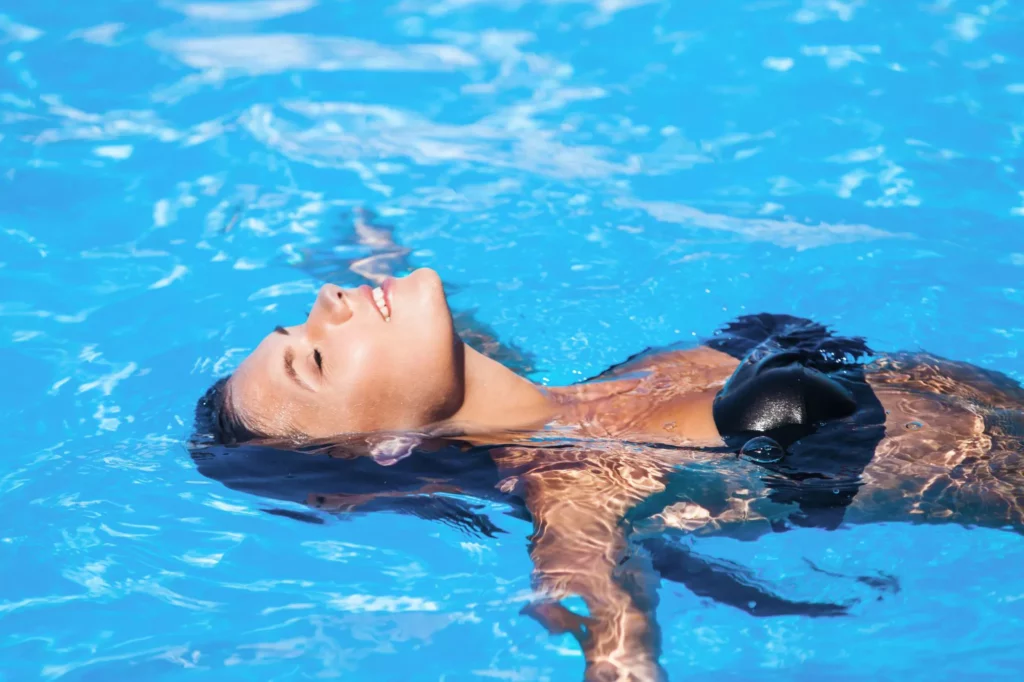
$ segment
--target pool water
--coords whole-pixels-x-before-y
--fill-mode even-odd
[[[7,2],[0,3],[0,417],[5,461],[0,466],[0,680],[155,680],[572,680],[582,678],[583,658],[570,635],[553,636],[520,612],[530,596],[529,526],[497,502],[468,500],[505,532],[491,537],[404,514],[330,515],[231,489],[200,474],[185,448],[196,398],[275,325],[301,321],[321,278],[356,285],[367,268],[433,266],[452,287],[451,305],[507,347],[508,357],[537,381],[554,384],[580,380],[648,346],[696,340],[739,314],[771,310],[815,318],[885,349],[921,349],[1024,377],[1024,4],[1002,0],[715,0],[350,0]],[[885,524],[783,533],[747,543],[718,537],[692,540],[694,552],[745,566],[785,598],[856,603],[847,618],[755,618],[664,581],[657,612],[663,639],[662,664],[674,680],[1017,680],[1024,669],[1024,539],[1005,531]],[[892,576],[899,587],[885,591],[811,569],[811,563],[834,574]],[[392,230],[382,241],[355,237],[355,224]]]

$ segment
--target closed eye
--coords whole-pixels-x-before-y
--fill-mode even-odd
[[[322,356],[318,349],[314,349],[313,356],[314,354],[314,360],[319,370],[322,374],[323,370],[322,363]]]

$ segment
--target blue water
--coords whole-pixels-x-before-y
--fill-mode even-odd
[[[577,381],[645,347],[701,336],[738,314],[765,310],[814,317],[886,349],[922,349],[1024,377],[1024,6],[1017,2],[856,0],[418,0],[194,2],[0,0],[0,444],[0,680],[293,680],[575,680],[583,660],[570,636],[554,637],[519,612],[529,596],[528,525],[488,502],[483,510],[508,533],[489,540],[410,516],[372,513],[310,524],[261,512],[267,502],[200,476],[185,449],[196,398],[275,325],[302,320],[318,282],[310,262],[341,263],[331,275],[343,285],[360,281],[345,265],[374,249],[351,245],[353,211],[373,209],[414,264],[435,267],[455,291],[450,300],[525,354],[533,380],[554,383]],[[850,617],[756,619],[665,582],[658,608],[666,667],[675,680],[1017,680],[1024,669],[1024,539],[1002,531],[894,524],[791,532],[751,542],[698,538],[695,550],[742,564],[792,599],[860,600]],[[882,597],[859,583],[813,572],[804,559],[835,572],[896,575],[901,591]]]

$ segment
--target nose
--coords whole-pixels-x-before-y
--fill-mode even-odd
[[[314,305],[309,315],[307,322],[308,328],[313,332],[318,332],[328,325],[337,325],[343,323],[352,317],[352,311],[345,299],[345,295],[340,287],[332,284],[325,284],[319,291]]]

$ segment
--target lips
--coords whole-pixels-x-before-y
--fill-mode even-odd
[[[385,279],[381,286],[373,288],[365,284],[358,287],[353,292],[365,297],[368,302],[372,303],[385,322],[390,322],[393,307],[391,295],[389,291],[394,279],[389,277]]]

